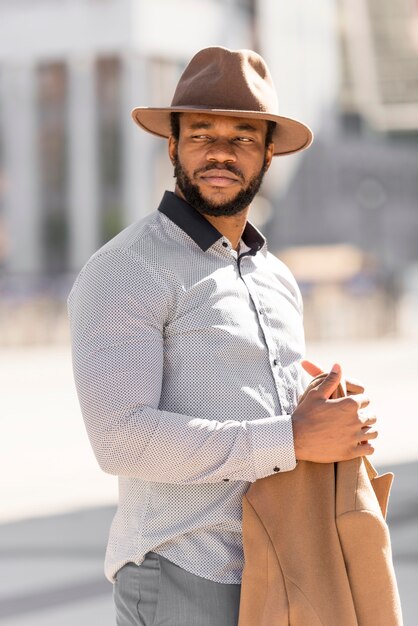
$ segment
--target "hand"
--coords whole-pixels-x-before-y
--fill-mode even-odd
[[[347,395],[362,394],[365,390],[364,386],[359,381],[352,379],[345,379]],[[322,368],[308,360],[303,360],[301,363],[306,372],[310,374],[313,378],[325,372]],[[310,384],[307,389],[311,388]],[[318,386],[314,384],[313,386]]]
[[[329,399],[341,381],[341,369],[339,365],[335,365],[325,379],[307,390],[300,400],[292,417],[296,459],[317,462],[332,462],[350,459],[371,454],[375,451],[370,442],[377,437],[378,432],[370,426],[376,423],[376,417],[365,409],[369,404],[369,398],[362,392],[338,399]]]

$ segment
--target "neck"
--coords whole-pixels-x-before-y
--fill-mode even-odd
[[[247,222],[250,207],[247,207],[235,215],[229,216],[214,216],[202,214],[205,219],[215,227],[218,231],[220,233],[229,240],[233,249],[238,250],[240,241]],[[184,196],[176,184],[175,193],[184,200],[185,200]]]
[[[249,208],[248,208],[235,215],[231,216],[221,216],[217,217],[208,215],[204,215],[205,219],[211,223],[221,234],[229,240],[233,249],[238,250],[240,241],[247,222]]]

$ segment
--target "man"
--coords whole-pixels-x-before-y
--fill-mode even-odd
[[[106,557],[106,575],[115,585],[117,625],[232,626],[237,623],[243,558],[241,536],[241,501],[250,483],[275,472],[292,471],[298,459],[327,462],[371,454],[375,417],[364,412],[369,400],[361,393],[342,400],[328,400],[342,376],[338,364],[321,385],[314,385],[298,405],[303,390],[301,361],[304,351],[301,297],[295,282],[287,267],[267,252],[265,239],[248,221],[249,208],[274,155],[292,153],[309,146],[313,135],[304,124],[278,115],[275,90],[263,58],[251,51],[208,47],[194,56],[180,79],[171,107],[164,109],[136,108],[133,113],[134,120],[149,132],[168,138],[168,148],[176,179],[175,193],[166,192],[157,211],[124,230],[93,255],[81,272],[69,297],[75,379],[91,443],[102,470],[119,476],[120,501],[112,526]],[[318,373],[314,364],[306,364],[311,374]]]

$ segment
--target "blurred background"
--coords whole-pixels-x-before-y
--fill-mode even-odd
[[[362,379],[374,401],[380,433],[374,460],[380,472],[390,468],[396,475],[390,503],[389,522],[406,626],[418,624],[418,415],[416,400],[418,385],[418,0],[291,0],[0,0],[0,348],[2,496],[0,502],[0,622],[16,626],[113,625],[112,588],[102,575],[105,543],[117,496],[116,479],[100,472],[88,443],[72,378],[66,299],[76,275],[92,253],[124,227],[155,209],[164,190],[173,188],[172,168],[166,154],[166,142],[139,130],[129,117],[132,107],[168,105],[181,72],[196,50],[209,45],[256,49],[267,60],[278,90],[280,113],[307,123],[315,133],[314,146],[298,155],[276,158],[252,209],[252,220],[268,236],[269,248],[291,267],[304,295],[307,356],[327,369],[337,359],[347,374]]]

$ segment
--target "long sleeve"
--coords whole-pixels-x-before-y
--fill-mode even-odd
[[[90,441],[99,464],[105,472],[139,478],[147,481],[185,484],[218,482],[224,480],[254,481],[277,470],[286,471],[295,467],[291,415],[281,415],[249,420],[206,418],[159,409],[164,373],[164,336],[167,319],[173,306],[172,295],[165,284],[134,254],[125,250],[111,250],[94,256],[81,273],[69,297],[68,303],[71,326],[74,374],[81,407]]]

